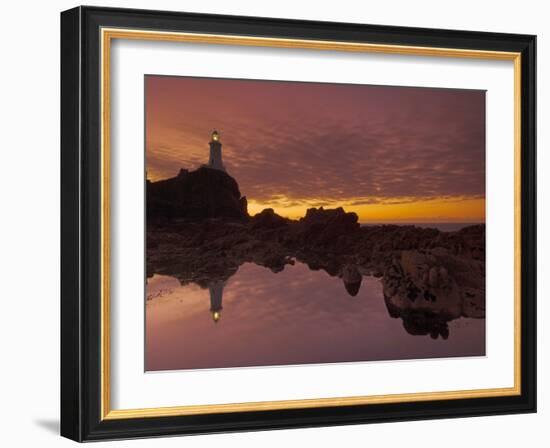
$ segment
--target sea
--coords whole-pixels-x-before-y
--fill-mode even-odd
[[[466,227],[475,225],[484,224],[479,222],[440,222],[436,223],[422,222],[371,222],[367,223],[361,223],[361,226],[393,225],[404,226],[410,225],[422,228],[434,228],[439,230],[443,232],[454,232]]]

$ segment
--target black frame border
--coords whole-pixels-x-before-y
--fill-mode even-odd
[[[61,13],[61,435],[77,441],[153,437],[157,436],[327,426],[349,424],[536,412],[536,99],[536,36],[526,35],[326,22],[94,7],[78,7]],[[100,359],[101,311],[101,176],[100,114],[101,96],[101,52],[100,31],[102,27],[300,39],[322,40],[513,52],[521,54],[521,395],[496,397],[331,407],[112,420],[101,420],[101,363]]]

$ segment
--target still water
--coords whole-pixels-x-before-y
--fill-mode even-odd
[[[429,334],[413,335],[407,332],[400,318],[391,318],[384,302],[381,280],[373,277],[364,277],[359,291],[355,297],[349,295],[341,279],[329,276],[325,271],[312,271],[304,264],[297,262],[278,273],[251,263],[244,264],[225,284],[218,282],[205,289],[194,284],[182,285],[173,277],[156,275],[148,279],[146,307],[146,371],[345,362],[485,355],[485,319],[471,319],[461,318],[448,322],[449,337],[433,339]]]

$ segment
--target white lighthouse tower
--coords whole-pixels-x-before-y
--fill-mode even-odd
[[[210,146],[210,152],[208,164],[206,166],[209,168],[225,171],[225,167],[223,165],[222,158],[222,154],[221,150],[222,146],[220,139],[219,133],[214,129],[211,136],[211,140],[209,144]]]

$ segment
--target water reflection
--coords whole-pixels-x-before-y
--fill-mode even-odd
[[[342,274],[342,279],[346,290],[350,296],[355,296],[358,294],[362,281],[362,276],[356,266],[352,264],[348,264],[343,267]]]
[[[345,264],[338,276],[330,276],[325,270],[314,270],[296,260],[277,273],[253,263],[245,263],[230,277],[213,281],[206,285],[182,281],[173,276],[154,274],[147,283],[146,342],[146,370],[211,368],[428,358],[433,357],[476,356],[485,354],[485,319],[464,318],[459,297],[442,283],[417,292],[423,297],[409,297],[398,292],[411,285],[402,285],[408,277],[402,273],[388,274],[382,279],[366,275],[353,263]],[[447,297],[442,292],[451,292]]]
[[[224,281],[216,281],[209,285],[208,287],[210,295],[210,311],[214,322],[217,323],[221,316],[223,295]]]

